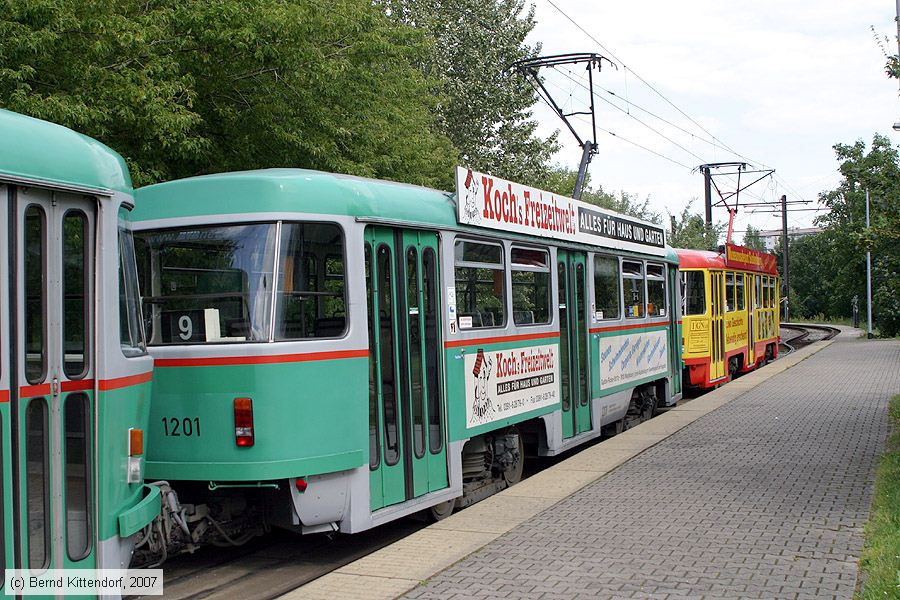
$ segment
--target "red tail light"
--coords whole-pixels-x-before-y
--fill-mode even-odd
[[[234,398],[234,413],[235,437],[236,445],[240,447],[250,447],[254,445],[254,433],[253,420],[252,399],[248,398]]]

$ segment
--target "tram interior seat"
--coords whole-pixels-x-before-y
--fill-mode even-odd
[[[516,324],[532,324],[535,322],[534,317],[534,312],[529,310],[521,310],[519,311],[514,311],[514,319]]]
[[[315,337],[340,337],[345,332],[346,320],[345,316],[335,316],[316,319],[314,327]]]

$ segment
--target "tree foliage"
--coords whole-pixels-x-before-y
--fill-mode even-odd
[[[876,326],[883,335],[895,336],[900,332],[900,154],[887,137],[875,135],[870,148],[862,141],[834,146],[842,179],[837,188],[820,194],[820,202],[830,209],[829,213],[818,218],[816,223],[824,228],[822,234],[790,241],[791,282],[795,297],[792,301],[792,310],[799,305],[803,316],[845,317],[851,315],[853,298],[857,296],[861,314],[865,314],[866,282],[866,251],[870,250],[872,259],[873,315]],[[866,189],[870,198],[870,230],[865,227]]]
[[[435,83],[434,91],[441,98],[437,107],[442,131],[459,150],[462,162],[468,167],[514,181],[530,184],[545,175],[551,156],[557,150],[556,134],[545,140],[536,134],[536,124],[531,111],[538,97],[526,80],[508,68],[514,61],[538,55],[539,47],[526,45],[525,38],[535,25],[533,6],[526,11],[524,0],[459,0],[455,2],[436,0],[377,0],[394,20],[423,32],[431,42],[430,50],[421,60],[420,67]]]
[[[751,225],[748,225],[747,229],[743,238],[742,245],[749,248],[759,251],[766,252],[767,250],[765,242],[760,235],[760,231]]]
[[[671,216],[672,230],[668,240],[669,244],[678,248],[704,250],[713,250],[717,248],[719,238],[725,229],[725,224],[717,222],[708,227],[703,217],[696,213],[691,213],[691,204],[689,203],[679,216]]]
[[[416,67],[429,49],[422,33],[392,22],[367,0],[336,0],[325,4],[298,0],[159,0],[139,3],[122,0],[0,0],[0,106],[65,125],[105,142],[125,155],[137,184],[217,171],[276,166],[305,167],[449,187],[456,154],[449,139],[439,131],[434,116],[438,101],[431,92],[432,86]]]

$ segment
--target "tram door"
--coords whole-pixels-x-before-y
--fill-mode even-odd
[[[725,365],[725,354],[724,293],[723,288],[724,276],[723,272],[710,271],[711,285],[711,337],[712,335],[710,370],[709,377],[711,382],[726,375]]]
[[[83,196],[30,188],[18,188],[15,200],[10,197],[11,242],[8,247],[12,274],[10,281],[10,335],[4,339],[17,341],[2,348],[11,358],[10,420],[3,423],[2,431],[4,454],[9,448],[12,494],[4,494],[4,501],[15,504],[13,547],[6,550],[7,558],[15,551],[15,564],[28,569],[95,567],[96,542],[94,487],[95,428],[93,347],[94,343],[94,262],[96,202]]]
[[[755,295],[754,276],[749,274],[739,274],[738,276],[745,277],[745,283],[744,288],[746,295],[746,299],[745,306],[747,307],[748,321],[748,352],[745,364],[752,365],[756,362],[755,351],[756,332],[755,327],[756,316],[755,305]]]
[[[369,383],[370,485],[372,510],[405,501],[448,486],[448,480],[442,378],[438,270],[438,236],[432,232],[371,227],[366,230],[365,258],[368,306],[370,379]]]
[[[568,438],[591,429],[589,374],[588,370],[589,358],[586,286],[587,273],[585,253],[559,250],[557,254],[557,264],[559,300],[560,342],[560,386],[561,392],[563,437]]]

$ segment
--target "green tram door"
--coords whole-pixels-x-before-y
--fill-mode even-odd
[[[371,505],[372,510],[406,501],[449,486],[444,420],[441,355],[438,266],[438,238],[437,233],[369,226],[365,236],[365,262],[369,331],[369,453]]]
[[[10,336],[2,351],[10,356],[11,386],[9,407],[4,407],[2,428],[3,472],[4,494],[4,541],[6,568],[16,566],[33,570],[95,567],[97,538],[94,491],[95,462],[94,353],[94,294],[95,202],[82,196],[31,188],[18,188],[9,212],[11,237],[10,250]]]
[[[567,438],[591,430],[589,372],[589,346],[586,291],[587,287],[586,253],[559,250],[557,254],[560,334],[560,363],[562,418],[563,437]]]

